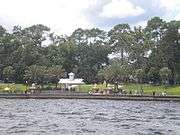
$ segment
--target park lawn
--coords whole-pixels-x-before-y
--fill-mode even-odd
[[[135,93],[141,90],[142,87],[144,94],[148,94],[152,95],[153,90],[154,91],[158,94],[162,94],[160,93],[165,92],[169,95],[180,95],[180,85],[176,86],[167,86],[169,87],[161,86],[156,86],[148,84],[131,84],[127,83],[129,84],[123,84],[123,88],[122,89],[126,91],[128,94],[131,90],[132,93]],[[8,87],[10,88],[9,92],[13,92],[22,93],[27,89],[29,88],[26,85],[22,84],[3,83],[0,83],[0,92],[5,92],[4,88]],[[83,84],[85,85],[80,85],[79,87],[79,91],[82,92],[88,92],[92,90],[94,86],[93,84]],[[97,87],[98,88],[101,90],[106,89],[105,84],[98,84]],[[114,86],[112,85],[111,85],[112,87]]]
[[[83,84],[85,85],[80,85],[79,87],[79,91],[82,92],[88,92],[92,90],[94,86],[93,84]],[[106,88],[107,87],[103,84],[98,84],[96,88],[99,88],[97,89],[102,90]]]
[[[176,86],[169,88],[167,92],[169,95],[180,95],[180,86]]]
[[[180,95],[180,86],[170,86],[166,87],[161,85],[162,86],[156,86],[148,84],[124,84],[123,87],[127,92],[132,91],[134,94],[136,91],[140,91],[141,89],[142,88],[145,94],[152,94],[153,90],[154,91],[158,94],[162,94],[160,93],[165,92],[169,95]]]
[[[180,95],[180,86],[167,86],[169,87],[161,86],[156,86],[148,84],[123,84],[123,88],[121,89],[126,90],[126,91],[128,94],[131,90],[132,93],[140,92],[141,88],[143,89],[144,94],[148,94],[152,95],[153,91],[155,91],[157,95],[158,94],[162,94],[160,93],[165,92],[169,95]],[[94,85],[90,84],[83,84],[85,85],[81,85],[80,88],[80,92],[87,92],[91,91]],[[98,88],[101,90],[105,89],[105,85],[103,84],[98,84],[97,87]]]
[[[18,84],[8,83],[0,83],[0,92],[20,92],[20,93],[25,91],[27,88],[27,86],[22,84]],[[7,87],[11,89],[8,91],[5,90],[6,86]]]
[[[86,85],[85,83],[84,85],[80,85],[79,87],[79,91],[82,92],[89,92],[92,88],[93,85],[89,84]]]

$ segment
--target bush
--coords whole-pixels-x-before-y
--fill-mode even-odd
[[[169,79],[171,78],[172,72],[168,67],[165,67],[161,68],[159,72],[161,79],[162,83],[167,84],[168,83],[169,85]]]

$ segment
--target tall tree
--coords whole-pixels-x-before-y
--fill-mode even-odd
[[[176,77],[178,80],[178,76],[180,73],[180,69],[179,71],[180,65],[180,34],[178,30],[180,29],[180,21],[172,21],[168,23],[167,24],[167,30],[164,35],[162,43],[162,48],[161,48],[164,54],[163,59],[164,57],[164,62],[165,62],[164,66],[167,66],[172,72],[172,80],[169,82],[173,84],[177,82]]]
[[[107,43],[107,33],[102,30],[96,28],[96,29],[85,30],[79,29],[75,30],[71,36],[74,40],[77,47],[77,56],[76,54],[77,65],[76,69],[75,69],[77,73],[77,76],[81,77],[86,80],[85,81],[89,83],[96,82],[96,76],[98,72],[102,67],[108,63],[108,54],[111,53],[111,49],[109,45]]]
[[[134,68],[138,69],[143,67],[146,68],[149,66],[148,60],[149,54],[151,51],[152,42],[151,42],[150,38],[148,38],[146,34],[144,29],[141,28],[143,27],[134,27],[134,29],[135,30],[131,31],[132,43],[130,46],[129,56],[129,60],[132,64],[133,62]]]
[[[130,26],[127,24],[119,24],[115,26],[108,32],[108,34],[110,38],[109,42],[110,44],[113,48],[116,53],[120,53],[121,54],[121,58],[123,62],[125,58],[125,56],[129,55],[128,54],[130,49],[130,47],[132,43],[131,32]]]

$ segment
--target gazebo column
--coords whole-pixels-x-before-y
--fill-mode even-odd
[[[80,89],[80,85],[78,85],[77,90],[79,93]]]

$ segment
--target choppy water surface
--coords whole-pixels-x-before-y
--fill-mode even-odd
[[[125,135],[140,134],[140,135],[149,134],[147,135],[155,134],[180,135],[180,103],[172,102],[156,102],[134,101],[123,101],[89,100],[67,100],[63,99],[55,100],[35,100],[31,99],[27,100],[22,100],[18,99],[14,100],[0,99],[0,134],[4,135],[8,134],[17,135],[52,135],[92,135],[116,135],[127,134]]]

